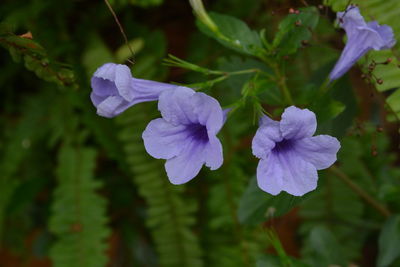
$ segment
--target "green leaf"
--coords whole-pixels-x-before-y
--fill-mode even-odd
[[[313,111],[317,114],[318,122],[321,123],[335,118],[340,114],[346,109],[346,106],[342,103],[338,101],[332,99],[330,95],[325,95],[318,100],[312,105],[311,110]]]
[[[226,15],[210,12],[209,15],[214,22],[218,27],[219,31],[215,32],[212,31],[198,20],[197,21],[197,25],[202,32],[210,37],[215,39],[223,45],[238,52],[245,54],[251,55],[255,55],[259,54],[262,49],[262,43],[259,34],[248,27],[246,23],[236,18]]]
[[[257,183],[256,177],[253,177],[250,182],[240,201],[239,205],[238,214],[239,221],[244,224],[255,225],[263,222],[267,220],[269,216],[280,216],[286,213],[301,201],[301,198],[293,196],[283,192],[276,196],[271,195],[265,192],[258,188]]]
[[[316,266],[329,266],[334,264],[338,264],[342,266],[346,266],[346,258],[344,258],[343,248],[332,232],[323,226],[318,226],[311,230],[308,241],[310,251],[307,252],[313,256],[309,256],[313,262],[317,263]]]
[[[318,23],[319,19],[319,15],[318,11],[315,7],[299,8],[300,14],[289,14],[279,25],[279,30],[274,39],[272,45],[273,49],[277,50],[279,55],[286,55],[291,54],[296,52],[298,48],[302,46],[302,41],[309,40],[312,35],[312,31]]]
[[[379,251],[377,263],[377,266],[380,267],[390,266],[391,263],[400,256],[400,215],[396,215],[389,218],[384,225],[381,231],[379,238]]]

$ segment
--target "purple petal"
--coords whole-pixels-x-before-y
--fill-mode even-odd
[[[131,106],[131,104],[130,103],[125,101],[122,97],[118,96],[109,96],[111,97],[107,97],[104,101],[97,105],[97,114],[104,117],[111,118],[117,116]]]
[[[294,148],[299,155],[305,160],[315,166],[317,170],[325,169],[331,166],[337,159],[336,155],[340,147],[340,143],[336,138],[326,135],[320,135],[312,137],[306,138],[298,140],[294,146]]]
[[[349,6],[346,12],[338,12],[337,14],[337,18],[341,27],[344,28],[348,36],[350,36],[356,33],[357,33],[359,27],[365,27],[366,23],[364,19],[360,13],[359,8],[354,6]]]
[[[252,144],[252,151],[255,156],[261,159],[266,159],[270,152],[275,147],[275,143],[282,141],[282,137],[279,126],[279,122],[272,120],[266,116],[263,116],[260,120],[261,125],[258,129],[253,139]]]
[[[158,82],[149,80],[132,78],[131,81],[131,85],[135,94],[134,100],[132,100],[136,103],[152,101],[157,101],[159,98],[161,93],[168,90],[172,90],[178,88],[179,86],[171,84]]]
[[[280,128],[282,135],[284,139],[299,139],[307,137],[311,137],[315,132],[317,126],[316,117],[314,113],[307,109],[300,109],[294,106],[286,108],[282,115],[282,118],[280,124]]]
[[[268,193],[273,195],[277,195],[281,192],[283,187],[282,170],[281,170],[276,157],[270,154],[267,159],[260,159],[257,169],[257,181],[259,188]]]
[[[104,80],[115,81],[115,71],[118,64],[110,63],[106,63],[97,69],[93,75],[93,77],[100,78]]]
[[[370,29],[372,29],[378,33],[381,41],[374,44],[373,49],[378,50],[385,49],[389,49],[395,45],[396,41],[394,38],[394,34],[392,29],[390,26],[386,25],[379,25],[376,21],[372,21],[367,24]]]
[[[97,69],[92,78],[91,83],[94,93],[100,96],[110,96],[119,95],[123,97],[126,101],[131,101],[134,96],[133,89],[131,86],[131,80],[132,78],[130,70],[126,65],[123,65],[111,63],[106,63]]]
[[[130,69],[125,65],[120,65],[119,63],[116,67],[115,72],[115,84],[119,93],[119,95],[123,97],[126,101],[132,101],[135,95],[133,91],[132,82],[132,77]]]
[[[206,162],[205,161],[207,168],[208,166],[211,170],[215,170],[217,169],[221,166],[223,162],[223,158],[222,145],[219,140],[216,136],[213,136],[209,138],[209,143],[207,144],[205,148]]]
[[[217,134],[221,128],[223,124],[224,117],[222,109],[218,101],[215,99],[203,93],[196,93],[191,100],[193,106],[193,110],[195,114],[194,120],[201,125],[205,125],[209,134]]]
[[[162,93],[159,98],[158,107],[161,113],[163,118],[167,121],[175,125],[184,124],[186,125],[194,123],[197,121],[196,115],[195,115],[192,104],[190,100],[195,93],[192,89],[185,87],[178,87],[174,90],[168,90]]]
[[[229,112],[233,109],[230,108],[227,108],[223,110],[223,123],[224,125],[228,117]]]
[[[293,153],[287,153],[281,154],[271,153],[266,160],[260,160],[257,170],[257,179],[259,187],[263,190],[271,194],[276,195],[281,191],[285,191],[290,194],[296,196],[301,196],[315,189],[317,185],[318,176],[316,168],[312,164],[305,161],[300,157]]]
[[[118,91],[116,87],[114,82],[101,78],[93,76],[91,80],[91,86],[93,90],[92,93],[104,98],[109,96],[112,95],[118,95]]]
[[[198,174],[202,167],[205,162],[205,155],[204,151],[205,147],[205,143],[199,143],[192,139],[185,149],[180,155],[170,159],[168,159],[165,165],[168,177],[171,183],[176,185],[186,183],[192,179]]]
[[[186,130],[186,126],[180,125],[175,126],[169,123],[163,119],[159,118],[151,121],[147,126],[142,136],[146,150],[152,157],[159,159],[169,159],[180,154],[183,149],[187,146],[190,141],[188,138],[188,134]]]

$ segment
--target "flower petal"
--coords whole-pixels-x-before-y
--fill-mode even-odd
[[[217,169],[221,166],[223,162],[223,158],[222,145],[218,138],[216,136],[212,136],[210,137],[209,138],[209,143],[205,146],[206,166],[208,167],[212,170],[216,170]]]
[[[110,63],[106,63],[97,69],[93,75],[93,77],[104,79],[104,80],[108,80],[114,82],[115,80],[115,71],[118,65],[119,64]]]
[[[132,84],[132,77],[130,69],[125,65],[118,64],[115,69],[115,81],[114,81],[117,88],[120,96],[121,96],[127,101],[132,101],[134,97],[134,94]]]
[[[149,80],[142,79],[132,78],[131,82],[132,84],[131,85],[135,94],[133,102],[134,101],[135,103],[151,101],[155,101],[159,99],[161,93],[168,90],[172,90],[178,88],[179,86],[171,84],[158,82]]]
[[[190,141],[190,138],[188,141],[188,135],[186,131],[186,126],[182,125],[175,126],[169,123],[163,119],[159,118],[151,121],[147,126],[142,136],[146,150],[152,157],[159,159],[169,159],[180,154]]]
[[[114,82],[105,78],[97,76],[94,75],[98,72],[95,72],[95,73],[91,79],[91,86],[93,90],[92,92],[97,95],[99,96],[106,97],[112,95],[118,95],[118,92]],[[106,77],[110,76],[108,75],[108,71]],[[102,67],[98,68],[101,69]]]
[[[282,118],[280,124],[280,128],[282,135],[284,139],[302,139],[300,138],[311,137],[315,133],[317,125],[316,118],[315,114],[311,111],[307,109],[300,109],[294,106],[289,106],[291,107],[286,108],[282,115]]]
[[[199,143],[192,139],[190,143],[186,147],[184,151],[179,155],[173,158],[167,160],[165,164],[165,168],[167,172],[168,177],[171,183],[176,185],[185,183],[194,178],[200,171],[205,161],[205,157],[204,153],[205,143]]]
[[[260,126],[257,131],[253,139],[252,144],[252,151],[255,156],[261,159],[266,159],[268,155],[275,146],[275,143],[282,141],[282,136],[280,131],[279,122],[272,120],[266,116],[263,116],[260,120]]]
[[[190,99],[195,93],[192,89],[185,87],[178,87],[173,90],[168,90],[161,93],[159,98],[158,107],[161,113],[163,118],[167,121],[175,125],[184,124],[186,125],[197,122],[197,117],[194,112],[192,104]]]
[[[109,96],[111,97],[107,97],[104,101],[97,105],[97,114],[104,117],[111,118],[117,116],[128,108],[134,104],[125,101],[122,97],[118,96]]]
[[[223,124],[224,118],[224,114],[220,105],[217,100],[203,93],[195,93],[193,96],[191,101],[193,106],[193,110],[196,115],[196,120],[200,125],[205,125],[209,134],[217,134],[221,128]]]
[[[326,135],[319,135],[312,137],[306,138],[299,140],[294,144],[294,148],[296,151],[303,159],[312,164],[319,170],[327,168],[333,164],[337,159],[336,155],[340,147],[340,143],[336,138]]]
[[[260,159],[257,169],[257,181],[259,188],[268,193],[273,195],[277,195],[281,192],[283,187],[282,172],[275,156],[270,154],[267,159]]]
[[[316,168],[312,164],[305,161],[294,153],[292,151],[287,153],[271,153],[266,160],[261,160],[257,170],[257,180],[260,187],[263,190],[274,195],[278,194],[282,190],[294,196],[301,196],[315,189],[317,185],[318,176]]]
[[[372,21],[367,24],[370,29],[372,29],[378,33],[381,40],[378,44],[377,42],[373,47],[375,50],[387,49],[391,49],[389,48],[393,47],[396,42],[393,31],[391,27],[387,25],[379,25],[377,21]]]
[[[341,27],[345,29],[347,35],[350,36],[356,33],[357,33],[359,27],[365,27],[366,23],[363,17],[360,13],[360,11],[358,7],[354,6],[349,6],[346,11],[347,12],[338,12],[337,14],[337,18]]]

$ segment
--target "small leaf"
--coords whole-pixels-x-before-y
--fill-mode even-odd
[[[246,23],[236,18],[229,16],[211,12],[209,15],[213,21],[218,27],[219,31],[215,32],[212,31],[207,27],[199,21],[197,21],[197,25],[202,32],[210,37],[215,39],[223,45],[229,48],[245,54],[254,55],[258,54],[262,48],[262,43],[260,37],[257,32],[254,31],[249,28]]]
[[[400,215],[395,215],[397,216],[393,216],[387,220],[382,229],[381,233],[379,237],[379,251],[377,263],[377,266],[380,267],[390,266],[391,263],[400,256]]]

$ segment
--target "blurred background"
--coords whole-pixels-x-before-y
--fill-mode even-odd
[[[0,6],[0,267],[36,267],[59,266],[95,267],[166,266],[177,267],[324,266],[400,266],[400,186],[399,147],[400,77],[398,43],[392,50],[369,53],[347,74],[335,83],[325,98],[314,101],[317,90],[328,75],[344,47],[344,31],[337,27],[335,12],[344,10],[350,1],[228,0],[203,0],[205,7],[221,30],[251,43],[249,32],[272,42],[277,33],[285,36],[272,57],[282,70],[297,106],[311,108],[318,116],[318,133],[336,136],[342,144],[336,169],[320,171],[318,189],[302,197],[294,197],[284,193],[274,197],[258,189],[255,180],[257,160],[251,153],[251,141],[257,128],[258,115],[263,108],[278,119],[285,105],[277,83],[253,74],[231,75],[219,80],[186,67],[176,67],[176,60],[165,61],[169,54],[208,69],[230,72],[256,68],[269,73],[271,69],[247,51],[236,51],[213,36],[195,16],[188,0],[109,0],[121,23],[135,53],[133,66],[127,61],[133,58],[105,1],[83,0],[2,0]],[[134,77],[183,84],[203,90],[218,99],[223,107],[240,102],[240,110],[231,116],[219,135],[224,147],[224,165],[213,173],[205,167],[193,181],[181,186],[170,185],[162,161],[151,158],[144,149],[141,134],[149,121],[160,116],[154,102],[136,105],[114,119],[99,118],[90,100],[90,77],[97,68],[107,62],[129,64]],[[367,21],[374,20],[391,25],[396,34],[400,33],[400,3],[396,0],[355,0]],[[371,72],[371,60],[377,63]]]

